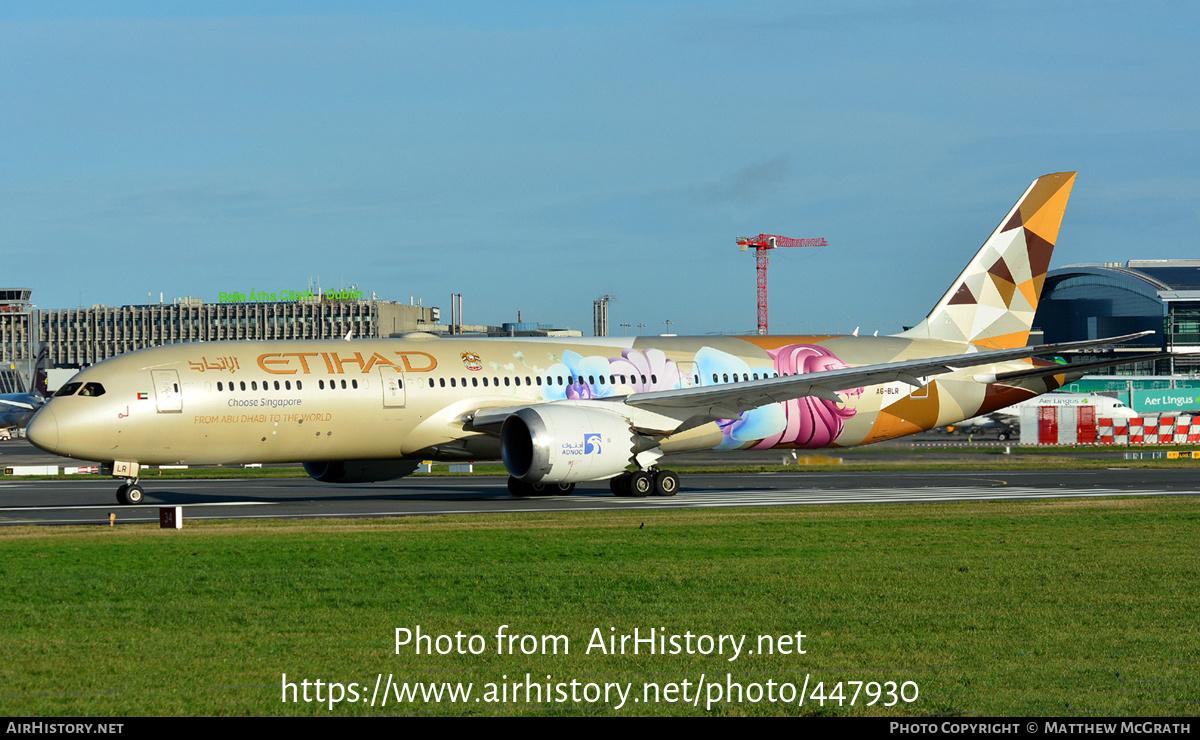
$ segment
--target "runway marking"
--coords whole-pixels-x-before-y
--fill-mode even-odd
[[[617,498],[599,489],[584,489],[573,495],[515,499],[495,494],[505,485],[473,485],[461,498],[447,499],[440,489],[463,486],[449,482],[422,490],[383,488],[353,489],[360,493],[393,496],[394,491],[408,494],[387,502],[371,500],[370,494],[360,503],[374,507],[372,511],[348,511],[336,497],[320,500],[317,510],[292,514],[222,512],[215,507],[253,507],[318,503],[304,498],[263,501],[230,500],[189,503],[145,503],[131,507],[112,504],[12,507],[0,507],[0,511],[19,518],[0,519],[0,526],[28,524],[103,524],[108,519],[50,519],[52,513],[73,510],[96,512],[117,512],[119,523],[151,523],[158,520],[147,511],[168,506],[181,506],[191,512],[191,518],[215,520],[263,518],[356,518],[466,514],[590,511],[627,511],[702,508],[916,503],[1181,495],[1192,495],[1190,491],[1101,489],[1087,488],[1042,488],[1027,486],[923,486],[882,488],[765,490],[756,487],[683,491],[673,497]],[[30,518],[44,512],[45,518]]]
[[[130,511],[138,509],[161,508],[172,508],[176,506],[183,506],[188,508],[218,506],[273,506],[284,502],[230,501],[226,502],[210,502],[179,504],[170,504],[166,503],[158,504],[147,503],[132,505],[112,504],[45,506],[9,507],[0,507],[0,512],[59,511],[77,509],[92,510],[105,509],[119,511]]]
[[[947,497],[932,494],[910,498],[881,499],[877,497],[862,497],[859,492],[826,492],[819,493],[832,494],[827,498],[798,499],[765,494],[758,497],[739,496],[714,500],[710,492],[695,494],[693,498],[681,494],[674,497],[648,497],[644,499],[605,499],[605,505],[586,504],[581,496],[537,497],[536,501],[560,504],[556,507],[455,508],[418,510],[410,509],[344,513],[335,518],[360,518],[402,516],[437,516],[465,514],[635,510],[655,510],[675,508],[712,508],[799,505],[871,504],[945,502],[964,501],[962,495]],[[1175,495],[1184,495],[1177,492],[1155,491],[1051,491],[1047,489],[1029,489],[1028,493],[1015,496],[997,493],[969,496],[966,501],[1093,497]],[[217,519],[271,518],[270,514],[241,516],[213,516],[204,518]],[[286,518],[329,518],[328,511],[309,514],[290,515]]]

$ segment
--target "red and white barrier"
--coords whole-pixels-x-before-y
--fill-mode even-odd
[[[1087,444],[1116,445],[1147,445],[1200,444],[1200,414],[1178,414],[1115,419],[1111,418],[1097,418],[1094,407],[1085,406],[1071,407],[1042,406],[1022,410],[1021,425],[1021,444],[1064,445]]]
[[[1136,417],[1128,419],[1101,419],[1099,423],[1099,443],[1104,444],[1126,445],[1137,444],[1147,444],[1160,445],[1200,443],[1200,416],[1185,415],[1154,417]]]

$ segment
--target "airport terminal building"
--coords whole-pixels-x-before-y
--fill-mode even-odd
[[[128,351],[177,343],[228,340],[311,339],[336,337],[373,338],[391,337],[417,331],[433,331],[439,328],[440,309],[367,298],[330,298],[325,294],[294,301],[208,303],[190,297],[170,303],[114,307],[98,305],[89,308],[31,310],[27,289],[23,305],[0,314],[0,352],[5,359],[27,359],[36,355],[35,344],[44,342],[48,350],[50,367],[81,368]]]
[[[197,298],[181,298],[169,303],[65,309],[33,309],[30,288],[0,289],[0,361],[27,379],[32,377],[32,365],[43,343],[48,353],[48,368],[82,368],[126,352],[177,343],[234,340],[266,340],[399,337],[412,332],[506,336],[581,336],[581,332],[528,322],[498,325],[442,324],[440,308],[423,306],[419,299],[408,304],[365,297],[358,291],[335,291],[298,294],[295,300],[249,301],[237,293],[232,300],[209,303]]]
[[[1042,341],[1053,343],[1093,339],[1151,330],[1156,334],[1123,345],[1112,351],[1128,354],[1145,354],[1159,349],[1194,353],[1110,370],[1121,374],[1164,375],[1200,373],[1200,260],[1131,260],[1124,263],[1087,263],[1071,265],[1048,272],[1034,322],[1035,330],[1041,330]],[[1092,354],[1068,358],[1072,361],[1088,361]]]

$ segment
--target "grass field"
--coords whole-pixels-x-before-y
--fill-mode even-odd
[[[1194,715],[1200,712],[1200,500],[1189,496],[1023,502],[497,515],[357,521],[188,524],[181,532],[144,527],[0,529],[0,715],[136,715],[643,714]],[[634,631],[746,636],[741,656],[686,654],[608,655],[586,650],[592,635],[628,635]],[[472,682],[470,701],[368,702],[380,674],[395,681]],[[482,654],[416,655],[410,645],[397,650],[395,629],[419,626],[427,633],[481,635]],[[283,702],[285,672],[301,697],[303,680],[359,684],[361,703],[320,704]],[[502,624],[510,635],[565,635],[570,653],[498,655],[495,635]],[[868,706],[867,685],[849,707],[855,681],[908,683],[909,704]],[[758,636],[799,634],[805,654],[758,654]],[[543,689],[542,701],[526,701],[525,689],[488,701],[486,684],[523,682],[527,672]],[[742,684],[741,701],[713,696],[714,684]],[[585,686],[628,686],[622,707],[615,688],[608,701]],[[799,689],[809,676],[805,703],[766,700]],[[821,703],[813,696],[833,694],[841,681],[843,699]],[[658,701],[645,701],[646,684],[659,685]],[[580,701],[559,701],[558,684]]]

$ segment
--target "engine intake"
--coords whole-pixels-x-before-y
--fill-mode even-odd
[[[513,477],[529,483],[568,483],[607,479],[622,473],[637,452],[638,436],[624,417],[619,414],[601,409],[570,406],[546,405],[521,409],[508,417],[503,423],[500,438],[501,456],[505,466]]]

